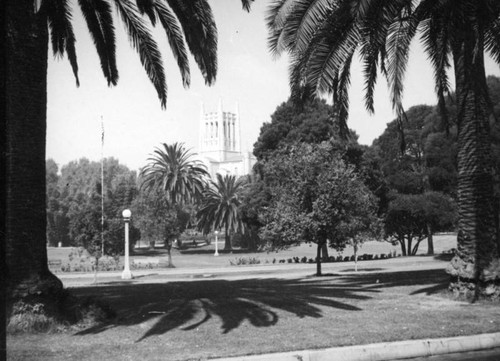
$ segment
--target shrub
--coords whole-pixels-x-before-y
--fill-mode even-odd
[[[233,260],[229,260],[230,264],[230,265],[235,266],[245,265],[250,264],[248,265],[256,264],[260,264],[261,262],[258,258],[254,257],[248,257],[250,258],[242,257],[238,257],[240,258],[236,258]]]
[[[301,263],[307,263],[308,260],[307,257],[305,257],[305,256],[301,258]]]

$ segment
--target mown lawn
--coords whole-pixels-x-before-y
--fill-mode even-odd
[[[276,278],[266,279],[228,280],[216,279],[148,284],[133,284],[119,283],[94,287],[73,288],[73,292],[80,296],[93,295],[106,302],[117,312],[117,317],[109,323],[89,329],[59,334],[21,335],[9,336],[7,340],[8,360],[202,360],[217,357],[370,343],[399,340],[464,335],[500,331],[500,308],[498,304],[461,302],[450,299],[446,292],[447,276],[443,270],[422,269],[408,272],[371,273],[285,279]]]
[[[295,257],[299,257],[316,258],[316,244],[303,244],[299,246],[292,247],[287,250],[276,252],[251,252],[244,250],[235,249],[233,253],[227,253],[221,250],[223,243],[219,241],[219,247],[220,257],[214,257],[214,244],[195,247],[190,247],[184,250],[180,251],[176,249],[172,250],[173,256],[173,262],[176,268],[192,268],[221,267],[230,266],[230,261],[235,262],[238,258],[257,259],[263,264],[267,262],[271,263],[274,261],[285,260]],[[359,251],[359,255],[366,254],[380,255],[382,253],[386,254],[392,252],[401,253],[400,246],[394,246],[387,242],[370,241],[363,244]],[[438,254],[456,247],[456,235],[450,234],[444,234],[440,235],[436,235],[434,243],[435,253]],[[131,256],[131,261],[137,258],[146,261],[148,258],[157,262],[159,258],[166,258],[166,250],[159,248],[152,250],[144,249],[137,249]],[[76,252],[76,249],[66,248],[56,248],[50,247],[48,250],[48,260],[61,260],[63,264],[68,263],[68,256],[70,252]],[[336,256],[340,254],[344,256],[350,256],[353,254],[352,247],[348,246],[341,254],[331,249],[329,251],[331,256]],[[427,240],[421,242],[418,254],[422,255],[427,253]]]

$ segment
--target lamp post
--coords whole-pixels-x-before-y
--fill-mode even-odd
[[[217,230],[214,232],[215,236],[215,251],[214,256],[219,256],[218,249],[218,234],[219,232]]]
[[[130,270],[129,265],[129,224],[131,216],[131,212],[129,209],[125,209],[122,213],[123,218],[125,223],[125,251],[124,270],[123,270],[121,278],[124,279],[132,279],[133,277]]]

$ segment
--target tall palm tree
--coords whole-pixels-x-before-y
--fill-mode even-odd
[[[153,191],[157,194],[164,195],[168,204],[178,211],[177,206],[188,203],[195,203],[200,200],[206,184],[206,179],[210,177],[205,166],[200,162],[193,159],[194,154],[182,144],[176,143],[170,145],[163,143],[163,149],[157,148],[154,152],[154,156],[149,158],[149,163],[140,171],[141,188],[147,191]],[[165,240],[167,251],[169,267],[173,267],[171,252],[172,244],[172,239],[168,236],[171,232],[166,231],[167,238]]]
[[[216,174],[216,181],[211,181],[209,186],[205,191],[200,209],[197,214],[199,230],[206,234],[219,229],[224,228],[225,232],[225,250],[232,250],[230,234],[239,231],[244,231],[244,227],[239,209],[240,203],[239,194],[244,184],[244,179],[238,179],[233,175],[224,175]]]
[[[393,0],[277,0],[270,8],[267,21],[270,32],[269,40],[270,48],[277,54],[288,51],[291,55],[290,84],[294,98],[331,94],[334,104],[334,119],[345,133],[349,103],[348,94],[351,60],[358,51],[364,65],[365,87],[365,104],[368,111],[373,112],[373,93],[379,70],[387,77],[393,106],[401,126],[405,117],[402,101],[405,74],[411,40],[420,32],[422,42],[434,69],[435,89],[444,124],[448,123],[445,105],[445,96],[450,90],[447,70],[453,65],[455,78],[458,113],[458,193],[459,201],[458,250],[448,269],[452,277],[450,288],[461,293],[474,288],[474,294],[498,292],[499,268],[494,266],[500,251],[496,243],[493,200],[491,196],[493,188],[492,163],[489,136],[489,118],[492,114],[485,76],[484,55],[487,51],[496,62],[500,64],[500,3],[496,0]]]
[[[45,157],[48,49],[50,40],[54,54],[62,57],[65,53],[69,60],[78,86],[80,81],[72,22],[71,2],[67,0],[6,0],[5,5],[5,39],[2,43],[2,54],[6,71],[1,80],[5,87],[5,137],[2,143],[2,161],[6,176],[6,219],[5,236],[6,271],[1,273],[8,281],[8,293],[10,297],[25,296],[31,294],[51,294],[61,289],[62,283],[48,270],[46,249],[45,172]],[[167,89],[160,51],[148,28],[146,16],[153,26],[160,24],[165,30],[171,49],[180,69],[184,85],[188,87],[190,80],[187,47],[194,57],[207,84],[212,84],[215,80],[217,68],[217,33],[211,9],[206,0],[185,1],[181,0],[77,0],[99,56],[102,71],[106,80],[110,86],[118,84],[118,72],[116,61],[114,20],[112,12],[114,6],[125,27],[132,45],[137,51],[148,76],[157,91],[161,106],[166,107]],[[243,4],[247,11],[251,0],[243,0]]]
[[[163,143],[163,149],[158,148],[154,151],[154,155],[148,159],[149,163],[140,171],[141,187],[150,190],[162,190],[170,203],[174,205],[188,203],[192,203],[198,200],[201,196],[205,187],[205,179],[209,177],[206,167],[200,162],[193,159],[194,155],[190,150],[185,148],[183,144],[175,143],[171,145]]]

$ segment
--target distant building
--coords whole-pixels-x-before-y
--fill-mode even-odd
[[[229,174],[239,176],[250,174],[256,159],[250,152],[241,152],[241,145],[240,122],[238,106],[236,103],[235,112],[225,111],[223,109],[222,101],[220,100],[216,111],[206,112],[202,103],[201,108],[199,138],[199,150],[198,154],[207,167],[209,173],[213,177],[218,173],[222,175]]]

